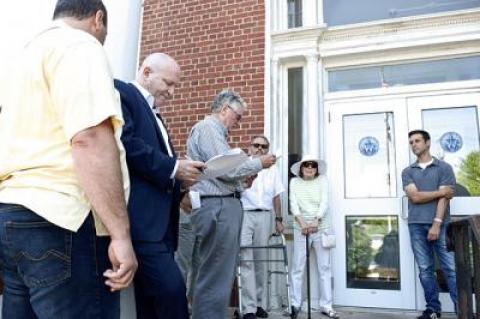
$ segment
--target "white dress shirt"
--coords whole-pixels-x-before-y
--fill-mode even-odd
[[[253,210],[257,209],[266,210],[273,210],[273,198],[285,191],[285,190],[275,166],[269,167],[271,168],[261,170],[253,182],[252,186],[243,192],[241,198],[244,210]]]
[[[162,136],[163,139],[167,149],[168,155],[173,158],[173,154],[169,141],[169,136],[167,131],[166,128],[163,123],[156,115],[154,107],[154,97],[144,88],[138,83],[138,82],[134,81],[132,83],[141,93],[147,102],[150,108],[150,109],[154,115],[161,132]],[[178,159],[175,164],[174,168],[170,176],[173,179],[177,170],[178,166]]]

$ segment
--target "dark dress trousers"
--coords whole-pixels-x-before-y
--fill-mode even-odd
[[[176,156],[170,157],[156,118],[147,102],[139,90],[132,84],[115,80],[115,87],[120,93],[122,110],[125,123],[121,139],[126,150],[127,160],[131,185],[131,190],[128,205],[132,239],[139,265],[134,281],[137,318],[188,319],[188,309],[184,282],[174,258],[178,237],[179,204],[180,198],[180,183],[170,178],[176,162]],[[174,147],[170,145],[172,152]]]

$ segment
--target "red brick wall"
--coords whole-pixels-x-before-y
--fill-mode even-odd
[[[180,85],[175,91],[174,98],[161,111],[163,117],[166,121],[177,152],[183,154],[188,133],[192,126],[210,112],[210,106],[214,96],[222,89],[229,87],[239,92],[248,104],[248,110],[242,119],[239,129],[234,130],[230,135],[231,146],[246,147],[252,135],[263,133],[264,121],[264,39],[265,21],[264,0],[146,0],[145,4],[141,42],[141,61],[147,55],[154,52],[164,52],[175,58],[182,68],[182,79]]]

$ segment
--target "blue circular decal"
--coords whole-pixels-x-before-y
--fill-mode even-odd
[[[443,150],[447,152],[454,153],[458,151],[462,148],[463,144],[463,140],[460,134],[459,134],[455,132],[446,132],[441,136],[440,141],[441,146]]]
[[[374,137],[370,136],[368,136],[361,139],[358,146],[359,148],[360,153],[365,156],[372,156],[378,153],[379,149],[379,144],[378,140]]]

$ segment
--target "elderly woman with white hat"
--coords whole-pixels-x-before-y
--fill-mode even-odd
[[[318,267],[318,274],[320,289],[320,307],[323,314],[331,318],[336,318],[340,317],[332,307],[332,296],[330,256],[330,248],[331,244],[322,243],[322,236],[328,233],[331,226],[328,211],[328,182],[325,175],[326,163],[311,155],[304,155],[301,160],[291,166],[291,171],[295,176],[290,183],[290,209],[295,218],[294,233],[294,250],[292,270],[291,274],[292,280],[292,318],[297,318],[302,302],[302,290],[303,278],[306,266],[306,235],[309,235],[309,247],[314,248]]]

